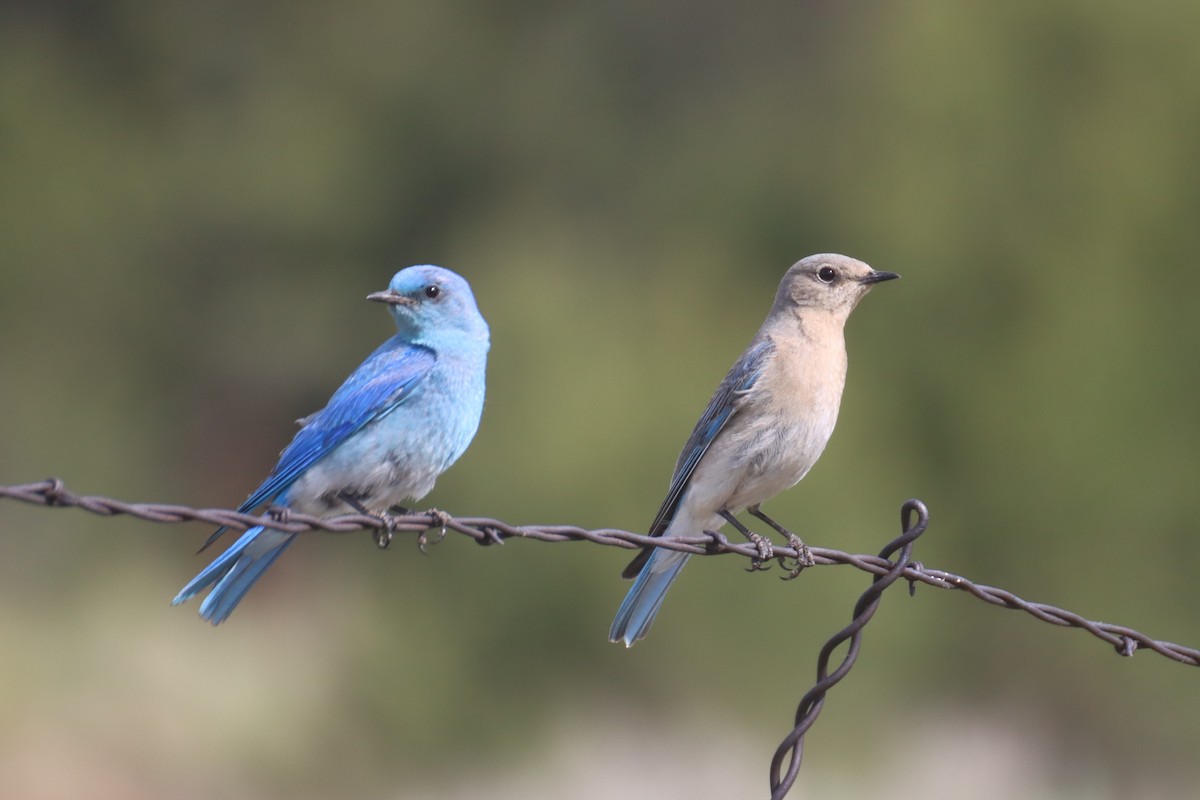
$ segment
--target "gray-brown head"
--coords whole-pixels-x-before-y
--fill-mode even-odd
[[[828,313],[843,323],[862,297],[877,283],[898,278],[899,274],[874,270],[863,262],[840,254],[816,254],[805,258],[793,265],[784,276],[778,289],[771,316],[789,312],[806,315]]]

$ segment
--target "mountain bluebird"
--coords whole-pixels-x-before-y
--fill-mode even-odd
[[[489,331],[466,281],[448,269],[427,265],[404,268],[393,277],[387,290],[370,294],[366,299],[387,304],[398,330],[363,362],[332,396],[325,408],[300,421],[301,429],[283,452],[273,472],[237,510],[248,512],[269,504],[323,517],[352,512],[386,515],[386,510],[408,499],[419,500],[433,488],[436,478],[463,454],[477,431],[484,401]],[[172,604],[181,604],[212,583],[217,584],[200,605],[200,615],[215,626],[225,620],[254,583],[295,538],[296,534],[256,527],[249,530],[178,593]],[[212,535],[209,544],[224,532],[224,527]]]
[[[727,521],[756,543],[763,561],[772,554],[768,541],[744,528],[733,515],[744,509],[785,535],[800,550],[801,542],[758,509],[761,503],[799,482],[818,459],[834,429],[847,368],[843,328],[851,311],[874,284],[899,277],[843,255],[821,254],[807,257],[791,267],[783,277],[770,312],[746,351],[737,359],[705,409],[679,456],[667,495],[649,531],[651,536],[692,536],[718,529]],[[610,640],[630,646],[647,633],[668,589],[688,559],[689,554],[648,546],[624,569],[623,578],[637,578],[620,607],[610,630]]]

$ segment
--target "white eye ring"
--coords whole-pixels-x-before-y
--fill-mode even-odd
[[[829,284],[833,282],[837,276],[837,273],[835,269],[829,266],[825,266],[820,268],[817,274],[818,278],[824,283]]]

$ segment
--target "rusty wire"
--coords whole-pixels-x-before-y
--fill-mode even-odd
[[[1046,604],[1027,601],[1003,589],[979,584],[953,573],[928,568],[910,558],[914,541],[928,526],[928,510],[920,500],[908,500],[901,510],[903,534],[885,546],[877,557],[817,547],[809,548],[814,565],[849,565],[873,575],[872,584],[856,602],[851,623],[828,640],[818,657],[818,681],[798,704],[794,726],[777,749],[770,768],[771,800],[784,798],[797,777],[803,753],[803,738],[821,711],[826,693],[850,671],[858,656],[862,630],[874,614],[884,590],[898,579],[907,580],[912,591],[917,583],[964,591],[990,604],[1022,611],[1049,624],[1082,629],[1113,646],[1119,655],[1130,656],[1141,647],[1181,663],[1200,667],[1200,650],[1152,638],[1131,628],[1089,620],[1073,612]],[[378,545],[387,548],[396,533],[416,532],[418,545],[424,550],[428,531],[461,533],[482,545],[503,544],[505,539],[518,538],[549,542],[584,541],[630,549],[652,545],[697,555],[736,554],[755,561],[760,554],[754,545],[731,542],[717,531],[689,537],[652,537],[619,529],[588,529],[564,525],[514,525],[486,517],[455,517],[438,510],[381,517],[357,514],[320,518],[273,507],[261,515],[240,513],[229,509],[197,509],[190,506],[124,502],[100,496],[82,496],[69,491],[59,478],[33,483],[0,487],[0,497],[46,507],[72,507],[103,516],[128,515],[144,520],[168,523],[194,521],[244,530],[255,525],[296,533],[314,531],[341,534],[369,529]],[[834,650],[847,640],[850,645],[841,663],[831,673],[827,666]],[[774,557],[782,562],[799,558],[801,554],[787,546],[774,548]]]

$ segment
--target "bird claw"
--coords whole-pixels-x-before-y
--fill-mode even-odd
[[[422,554],[428,554],[427,546],[439,544],[445,538],[450,517],[446,512],[433,508],[426,512],[430,518],[432,525],[418,534],[417,540],[418,548]],[[427,533],[435,527],[441,528],[439,532],[431,541]]]
[[[758,555],[751,559],[751,566],[745,570],[749,572],[760,571],[764,571],[770,568],[770,562],[774,555],[774,548],[770,541],[764,537],[754,532],[748,532],[746,535],[749,540],[756,548]]]
[[[807,567],[815,565],[815,561],[809,549],[800,538],[762,511],[758,505],[747,508],[750,514],[766,523],[778,533],[786,537],[788,544],[798,554],[790,563],[787,556],[779,556],[778,560],[782,568],[788,571],[787,575],[781,576],[781,580],[793,580]]]
[[[428,546],[439,544],[445,537],[447,532],[446,527],[441,527],[437,535],[431,539],[428,536],[429,529],[420,532],[417,537],[417,544],[419,550],[422,554],[429,555]]]
[[[337,494],[340,500],[359,514],[368,517],[377,521],[380,525],[372,530],[372,537],[377,547],[381,549],[387,549],[393,541],[394,534],[399,522],[392,512],[398,510],[402,513],[407,513],[405,509],[394,506],[385,511],[378,513],[372,513],[366,509],[358,499],[350,493],[344,491]]]
[[[395,532],[399,524],[399,520],[390,511],[377,514],[370,515],[379,521],[380,527],[373,530],[373,538],[378,548],[383,549],[387,549],[391,544],[394,538]]]
[[[795,534],[787,532],[788,545],[797,552],[798,556],[789,564],[787,556],[780,556],[779,561],[782,568],[788,571],[787,575],[781,576],[781,580],[794,580],[806,568],[814,565],[815,561],[808,546]]]
[[[743,535],[748,541],[754,545],[757,551],[757,555],[751,559],[751,566],[745,570],[749,572],[768,570],[770,566],[769,562],[774,556],[774,548],[769,540],[745,527],[728,509],[720,509],[717,513]]]

